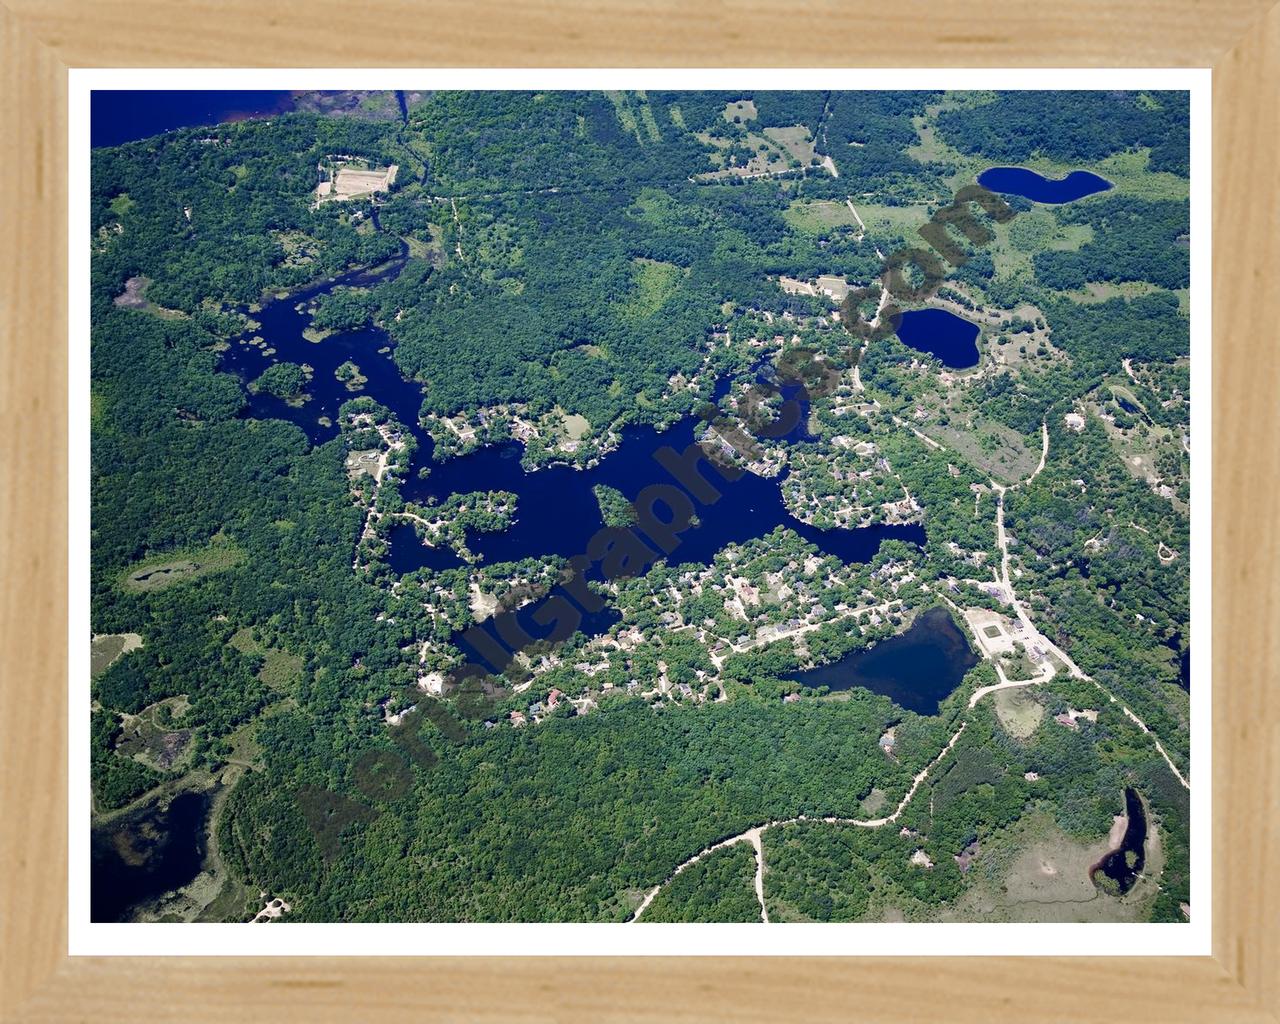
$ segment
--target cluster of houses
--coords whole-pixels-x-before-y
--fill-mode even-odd
[[[537,725],[563,707],[573,707],[573,714],[584,715],[597,707],[596,702],[588,695],[575,699],[568,698],[561,690],[553,688],[544,701],[531,702],[524,710],[512,710],[506,718],[512,727],[519,728],[530,724]],[[494,720],[484,722],[485,728],[492,728],[497,724]],[[630,684],[628,690],[633,686],[638,687],[638,684]]]

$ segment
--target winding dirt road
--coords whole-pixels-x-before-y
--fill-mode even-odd
[[[1049,451],[1049,437],[1046,423],[1042,423],[1042,455],[1038,467],[1026,480],[1006,487],[991,481],[991,487],[997,495],[997,542],[1001,551],[1000,583],[1025,631],[1024,643],[1037,644],[1057,657],[1074,678],[1090,682],[1102,692],[1111,703],[1118,703],[1123,713],[1153,740],[1155,748],[1183,787],[1189,791],[1189,781],[1174,763],[1156,735],[1132,710],[1121,702],[1101,684],[1087,674],[1059,647],[1042,634],[1035,626],[1022,602],[1018,600],[1009,570],[1008,538],[1005,529],[1005,491],[1030,483],[1044,469]],[[984,688],[986,692],[1009,687],[999,686]],[[970,703],[970,708],[975,704],[980,694],[975,694]],[[1028,685],[1040,679],[1023,684]]]
[[[756,856],[755,892],[761,907],[761,918],[764,923],[769,923],[763,890],[764,857],[761,836],[767,829],[805,821],[820,821],[824,823],[869,828],[878,828],[896,821],[910,802],[922,782],[954,746],[967,726],[963,721],[940,753],[915,776],[911,785],[893,812],[885,817],[870,819],[843,818],[834,816],[818,818],[803,816],[769,821],[705,848],[678,866],[668,878],[648,892],[627,923],[633,923],[638,920],[661,890],[686,869],[716,851],[744,842],[751,842]]]
[[[1026,479],[1006,486],[990,481],[997,498],[997,542],[1001,551],[999,582],[1025,632],[1023,639],[1028,646],[1038,645],[1058,658],[1074,678],[1093,683],[1112,703],[1119,703],[1124,714],[1152,739],[1156,749],[1182,786],[1189,790],[1189,782],[1172,760],[1154,732],[1131,710],[1099,683],[1087,674],[1063,651],[1036,628],[1023,604],[1018,600],[1009,569],[1008,539],[1005,529],[1005,496],[1007,491],[1030,483],[1045,469],[1050,443],[1047,421],[1042,423],[1042,453],[1037,467]],[[829,817],[811,819],[806,816],[771,820],[707,847],[676,867],[669,877],[647,893],[627,923],[638,921],[657,895],[679,874],[713,852],[744,842],[750,842],[755,852],[756,866],[754,888],[761,910],[761,922],[769,923],[763,888],[764,862],[762,835],[768,829],[808,820],[865,828],[879,828],[896,821],[907,807],[920,785],[954,746],[966,728],[966,722],[962,720],[959,727],[939,754],[915,776],[911,785],[891,815],[873,819]],[[984,696],[1005,689],[1031,685],[1053,678],[1055,672],[1049,671],[1034,679],[1023,681],[1006,681],[978,689],[969,699],[968,708],[973,709]],[[882,309],[886,298],[882,295]]]

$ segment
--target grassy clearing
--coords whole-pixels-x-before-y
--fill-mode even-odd
[[[923,205],[891,206],[858,203],[855,195],[854,200],[858,212],[866,226],[868,239],[873,241],[899,237],[906,239],[918,238],[918,229],[926,224],[930,218],[928,207]]]
[[[114,197],[108,205],[110,210],[118,217],[123,217],[127,214],[138,204],[125,192]]]
[[[945,921],[1096,922],[1108,921],[1125,922],[1145,920],[1157,889],[1164,861],[1155,827],[1150,830],[1147,848],[1148,869],[1129,894],[1119,899],[1101,893],[1089,879],[1089,870],[1109,848],[1105,834],[1092,841],[1078,841],[1063,833],[1048,813],[1034,812],[1017,825],[985,844],[971,874],[972,887],[953,904],[938,911],[934,919]]]
[[[921,426],[924,432],[945,446],[956,451],[979,470],[1006,483],[1025,478],[1037,467],[1040,454],[1038,445],[1033,448],[1015,431],[993,420],[965,420],[960,410],[953,408],[950,412],[950,421],[948,425],[932,422]]]
[[[739,123],[757,120],[758,112],[753,100],[745,99],[727,104],[722,112],[722,116],[725,121],[731,123]]]
[[[591,432],[591,424],[584,416],[574,413],[567,413],[557,405],[556,409],[563,418],[563,427],[564,433],[571,441],[580,441]]]
[[[804,201],[798,200],[793,202],[783,214],[783,218],[790,227],[808,234],[823,235],[835,228],[845,227],[858,228],[858,222],[846,203],[828,200]]]
[[[242,563],[246,557],[244,550],[220,534],[206,547],[178,552],[162,553],[148,557],[123,572],[119,578],[119,585],[125,590],[135,592],[158,590],[182,582],[188,582],[199,577],[230,569]]]
[[[103,673],[120,656],[143,646],[143,638],[137,633],[124,633],[122,634],[107,634],[94,637],[91,641],[91,678],[95,678]]]
[[[638,103],[638,119],[650,141],[656,143],[662,141],[662,135],[645,91],[641,90],[635,93]]]
[[[633,289],[624,301],[622,312],[625,318],[635,320],[646,318],[657,312],[666,300],[677,288],[687,271],[674,264],[645,258],[632,259],[632,271]]]
[[[1147,199],[1186,199],[1189,195],[1189,181],[1169,172],[1153,172],[1149,170],[1150,150],[1144,149],[1116,154],[1106,159],[1084,167],[1113,182],[1115,193],[1135,196]],[[1076,167],[1066,167],[1058,176]]]
[[[301,678],[304,662],[301,656],[278,649],[271,649],[266,653],[264,665],[257,675],[263,682],[276,689],[286,689]]]
[[[433,241],[424,241],[411,235],[400,236],[407,246],[410,258],[433,262],[441,256],[441,248]]]
[[[860,810],[864,815],[873,816],[886,806],[887,800],[887,794],[884,790],[874,787],[860,803]]]
[[[1130,299],[1161,292],[1165,290],[1149,282],[1089,282],[1079,290],[1060,293],[1073,301],[1083,304],[1095,304],[1119,297]],[[1181,307],[1183,294],[1188,290],[1180,288],[1177,292]]]
[[[772,127],[763,129],[763,134],[783,148],[793,160],[799,161],[801,165],[808,166],[816,162],[815,142],[806,126]]]
[[[634,135],[641,146],[662,141],[662,135],[644,91],[630,93],[623,91],[607,90],[606,95],[614,106],[616,115],[624,129]]]
[[[633,112],[625,92],[616,90],[606,90],[605,94],[614,106],[616,115],[624,129],[637,137],[637,140],[643,144],[639,129],[639,125]]]
[[[278,648],[264,646],[250,627],[242,627],[227,641],[230,645],[242,653],[263,658],[264,662],[258,673],[258,678],[267,685],[278,690],[287,690],[301,678],[305,660],[300,656]]]
[[[1011,736],[1017,739],[1026,739],[1033,735],[1043,718],[1045,707],[1024,689],[998,690],[995,695],[995,710],[1001,727]]]
[[[256,638],[251,627],[242,627],[229,639],[228,643],[237,650],[248,655],[258,655],[264,653],[265,649]]]
[[[1009,222],[994,225],[995,236],[988,249],[994,265],[997,279],[1004,280],[1019,276],[1030,279],[1034,276],[1033,256],[1041,251],[1076,251],[1093,239],[1093,228],[1089,225],[1060,225],[1052,214],[1042,210],[1033,210],[1019,215]]]

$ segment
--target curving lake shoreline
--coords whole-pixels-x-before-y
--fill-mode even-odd
[[[1111,182],[1091,172],[1079,170],[1073,171],[1061,179],[1047,178],[1028,168],[1022,167],[993,167],[979,174],[977,180],[980,185],[994,192],[1017,195],[1032,201],[1047,204],[1064,204],[1094,194],[1110,190],[1113,186]]]

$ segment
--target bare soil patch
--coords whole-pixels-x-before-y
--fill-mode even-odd
[[[383,168],[360,168],[344,164],[339,166],[330,179],[320,182],[315,189],[316,203],[334,200],[342,201],[389,190],[394,181],[398,170],[398,164]]]

